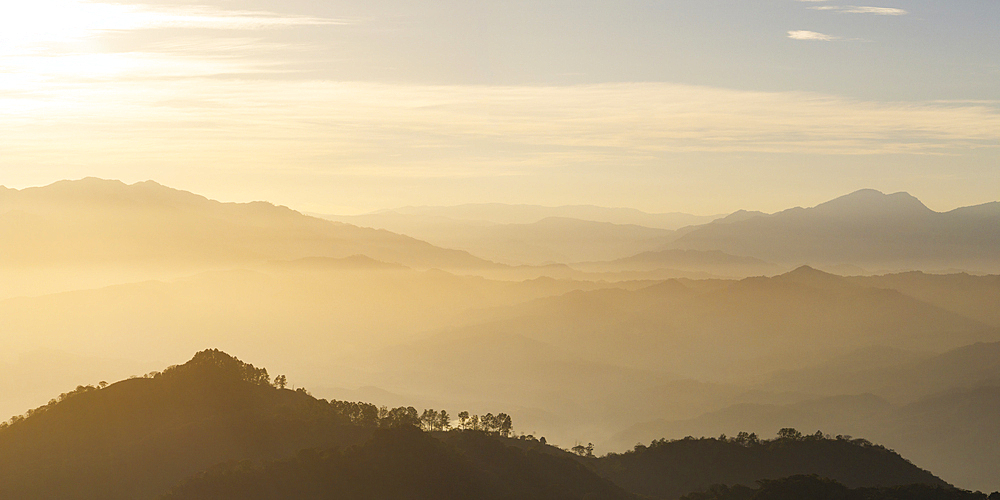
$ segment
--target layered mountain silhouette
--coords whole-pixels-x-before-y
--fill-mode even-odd
[[[0,411],[6,416],[40,404],[82,381],[109,380],[155,368],[210,344],[282,367],[321,396],[358,394],[385,405],[411,404],[485,412],[500,406],[527,430],[558,443],[597,442],[597,453],[631,448],[635,442],[745,430],[767,435],[787,426],[869,437],[962,486],[996,490],[996,388],[1000,386],[1000,278],[977,275],[998,263],[997,203],[936,213],[909,195],[861,191],[815,207],[769,214],[742,211],[712,221],[591,207],[552,208],[496,205],[400,209],[365,217],[424,231],[425,237],[324,220],[266,203],[221,203],[149,182],[134,184],[86,179],[21,190],[0,189]],[[249,484],[312,464],[338,478],[345,460],[364,460],[369,432],[330,435],[312,445],[307,438],[273,452],[244,447],[205,456],[213,460],[253,460],[253,465],[225,465],[190,486],[216,484],[217,475],[236,474]],[[22,491],[88,481],[116,451],[60,431],[39,430],[39,451],[74,442],[87,458],[82,475],[64,475],[17,437],[27,465],[10,458],[11,470],[35,471],[19,479]],[[64,413],[68,427],[81,401],[138,397],[138,408],[154,406],[146,390],[182,409],[164,375],[78,391],[1,433],[12,437]],[[521,470],[535,459],[519,455],[493,468],[463,468],[471,445],[435,437],[444,447],[400,433],[372,449],[428,449],[470,474],[469,488],[489,487],[530,497],[544,491],[494,481],[501,470]],[[180,416],[127,446],[155,445],[155,456],[176,457],[168,442],[239,426],[211,408],[197,418]],[[326,412],[301,394],[263,387],[253,422],[275,422],[272,413]],[[213,464],[134,468],[131,459],[117,469],[147,475],[161,492]],[[529,480],[587,484],[591,480],[568,469]],[[123,446],[142,421],[161,421],[133,415],[116,442],[116,430],[100,435]],[[537,452],[574,459],[549,446]],[[298,457],[299,446],[316,448],[316,454]],[[129,415],[101,410],[111,422]],[[527,454],[529,440],[509,441]],[[596,471],[586,456],[574,462]]]
[[[421,239],[442,247],[462,249],[484,258],[510,264],[538,265],[555,262],[560,263],[614,259],[660,248],[676,239],[675,231],[632,224],[623,224],[566,217],[547,217],[529,223],[509,224],[436,218],[428,220],[422,218],[423,224],[417,225],[412,219],[416,217],[391,213],[335,219],[355,224],[389,230]]]
[[[165,187],[150,181],[129,185],[120,182],[90,178],[77,181],[63,181],[45,187],[0,191],[0,262],[1,266],[94,265],[213,265],[320,257],[342,258],[360,254],[378,260],[421,268],[467,268],[493,265],[462,251],[442,249],[415,239],[391,233],[322,220],[264,202],[240,204],[216,202],[194,194]]]
[[[738,255],[750,256],[777,263],[822,265],[847,263],[871,269],[944,269],[963,268],[981,271],[997,271],[1000,267],[1000,202],[956,209],[945,213],[934,212],[908,193],[884,194],[874,190],[862,190],[810,208],[795,208],[772,214],[741,213],[694,229],[679,237],[672,245],[676,249],[717,250]]]
[[[483,326],[468,327],[470,335],[523,335],[570,351],[583,359],[595,359],[643,369],[664,369],[695,377],[707,377],[718,380],[745,370],[757,371],[756,365],[765,363],[775,369],[799,363],[808,364],[868,346],[883,345],[914,350],[942,351],[981,341],[996,340],[1000,334],[995,328],[894,290],[870,287],[805,266],[791,272],[770,278],[758,278],[702,284],[687,281],[636,290],[610,289],[574,292],[483,315]]]
[[[636,225],[659,229],[674,230],[689,226],[707,223],[720,217],[720,215],[700,216],[677,212],[671,213],[650,213],[628,208],[611,208],[588,205],[575,205],[551,207],[535,205],[517,205],[494,203],[484,203],[453,206],[414,206],[380,211],[360,216],[348,216],[359,225],[378,224],[401,224],[394,229],[404,233],[402,224],[416,224],[430,222],[461,221],[482,224],[531,224],[547,218],[564,218],[624,225]],[[325,216],[329,217],[346,217],[344,216]]]

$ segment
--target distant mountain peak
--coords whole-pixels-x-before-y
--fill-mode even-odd
[[[803,265],[795,269],[784,274],[776,276],[770,279],[776,282],[785,283],[792,283],[820,289],[858,288],[857,286],[840,276],[822,271],[808,265]]]
[[[812,209],[818,212],[850,216],[884,214],[901,215],[930,213],[933,212],[917,198],[905,192],[899,192],[891,194],[886,194],[874,189],[862,189],[818,205]]]
[[[795,277],[826,278],[837,278],[837,276],[817,269],[808,265],[802,265],[780,276]]]

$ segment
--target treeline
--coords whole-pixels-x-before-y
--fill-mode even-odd
[[[852,489],[834,480],[813,475],[798,475],[776,480],[758,480],[756,489],[739,484],[731,487],[724,485],[715,485],[706,490],[685,495],[680,500],[774,500],[811,499],[834,500],[1000,500],[1000,493],[995,492],[990,495],[937,485],[916,484],[886,487],[865,487]]]
[[[728,437],[725,433],[717,438],[710,438],[706,437],[696,438],[689,436],[682,439],[667,439],[663,438],[652,441],[648,447],[641,444],[636,444],[633,451],[639,451],[682,441],[698,440],[703,441],[710,440],[735,444],[748,448],[772,446],[790,442],[803,442],[832,441],[845,442],[857,446],[876,449],[894,453],[895,451],[862,438],[855,438],[849,435],[836,435],[826,434],[819,430],[812,434],[804,434],[794,428],[782,428],[777,433],[777,437],[770,439],[760,439],[756,433],[739,432],[736,436]]]
[[[426,409],[421,412],[411,406],[390,409],[385,406],[379,407],[370,403],[331,400],[328,404],[338,413],[357,426],[373,428],[389,428],[410,425],[426,431],[446,431],[454,429],[485,432],[485,433],[509,438],[513,432],[512,418],[506,413],[478,415],[472,415],[467,411],[463,411],[458,414],[457,425],[453,425],[453,421],[447,410]]]

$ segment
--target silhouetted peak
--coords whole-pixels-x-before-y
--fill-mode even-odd
[[[900,192],[892,194],[886,194],[873,189],[863,189],[816,206],[813,210],[825,214],[853,217],[879,215],[918,215],[932,213],[920,200],[905,192]]]
[[[270,378],[265,368],[257,368],[250,364],[243,362],[237,358],[217,349],[208,349],[195,354],[191,360],[182,365],[170,367],[163,372],[163,376],[186,378],[193,377],[208,381],[244,382],[256,385],[270,385]]]
[[[855,286],[840,276],[829,273],[819,270],[807,265],[803,265],[787,273],[770,278],[777,282],[788,283],[792,283],[809,286],[815,288],[823,288],[825,289]]]

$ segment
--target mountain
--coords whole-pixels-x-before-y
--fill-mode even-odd
[[[565,217],[550,216],[523,223],[500,223],[470,220],[458,220],[435,216],[401,214],[397,212],[385,212],[366,216],[344,217],[333,219],[362,226],[388,230],[420,239],[441,247],[460,249],[480,257],[503,263],[536,265],[554,262],[564,263],[591,260],[613,259],[660,248],[675,239],[675,231],[639,225]]]
[[[987,272],[1000,270],[1000,202],[962,208],[942,213],[932,211],[907,193],[884,194],[873,190],[862,190],[810,208],[795,208],[769,215],[745,213],[730,220],[725,219],[692,229],[670,244],[671,248],[699,250],[716,250],[736,255],[750,256],[776,263],[826,265],[849,264],[871,269],[919,269],[928,270],[961,268]]]
[[[45,403],[51,395],[76,386],[81,379],[93,383],[130,373],[145,372],[210,344],[295,371],[295,378],[312,387],[335,381],[348,387],[368,385],[369,352],[430,335],[433,331],[465,324],[465,317],[484,309],[502,307],[575,290],[591,290],[612,285],[548,278],[516,282],[457,275],[442,271],[408,269],[358,256],[344,259],[322,258],[267,262],[244,269],[205,272],[174,279],[147,281],[0,301],[0,408],[3,418],[26,407]],[[35,356],[18,363],[17,356],[40,351],[62,350],[68,355],[44,362]],[[106,361],[90,367],[85,359],[121,358],[122,363]],[[42,367],[53,367],[42,376],[37,373]],[[120,365],[127,370],[110,369]]]
[[[801,370],[835,362],[864,349],[888,349],[894,353],[912,352],[919,356],[941,353],[977,342],[996,342],[1000,337],[996,329],[893,290],[871,288],[809,267],[778,276],[730,281],[669,280],[653,286],[632,290],[611,287],[541,298],[525,303],[473,312],[463,316],[463,325],[443,329],[439,336],[407,343],[375,353],[366,362],[370,384],[396,394],[443,395],[469,405],[488,393],[528,427],[549,429],[549,436],[565,442],[587,438],[600,442],[631,423],[660,418],[684,419],[739,403],[788,404],[837,393],[835,381],[810,385],[770,384],[772,372]],[[860,371],[876,356],[842,360]],[[918,378],[900,380],[901,390],[919,390]],[[845,380],[852,380],[849,371],[836,370]]]
[[[59,266],[212,266],[317,257],[341,258],[359,255],[418,268],[477,268],[494,266],[463,251],[443,249],[406,236],[317,219],[286,208],[262,202],[239,204],[213,201],[194,194],[165,187],[150,181],[129,185],[120,182],[90,178],[77,181],[62,181],[45,187],[1,191],[0,198],[0,266],[5,268]]]
[[[849,279],[864,286],[897,290],[912,297],[938,306],[995,327],[1000,327],[1000,308],[995,306],[1000,303],[1000,275],[976,276],[965,273],[953,274],[929,274],[917,271],[873,276],[860,276]]]
[[[359,216],[349,216],[354,220],[371,222],[395,220],[400,223],[408,216],[414,221],[429,220],[433,219],[498,224],[530,224],[546,218],[567,218],[588,221],[627,225],[636,225],[659,229],[674,230],[689,226],[707,223],[720,217],[720,215],[700,216],[683,213],[650,213],[628,208],[611,208],[588,205],[579,205],[550,207],[534,205],[516,205],[492,203],[451,206],[415,206],[386,210]],[[325,216],[339,218],[345,216]]]
[[[826,395],[872,393],[896,403],[910,403],[922,398],[961,388],[967,389],[984,386],[1000,386],[1000,342],[972,344],[940,354],[916,353],[887,348],[876,348],[841,359],[834,363],[812,367],[808,369],[773,373],[770,379],[759,385],[761,389],[773,391],[800,391]]]
[[[665,370],[696,379],[718,381],[766,371],[808,366],[864,347],[880,345],[912,350],[944,351],[980,341],[997,341],[1000,332],[989,326],[893,290],[870,287],[804,266],[792,272],[768,278],[761,277],[732,281],[682,281],[641,290],[607,289],[571,292],[560,296],[543,298],[501,311],[491,311],[481,316],[481,325],[465,327],[471,335],[522,335],[566,350],[582,358],[647,370]]]

